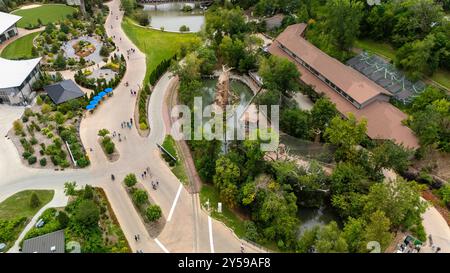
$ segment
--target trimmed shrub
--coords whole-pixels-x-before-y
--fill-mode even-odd
[[[30,198],[30,207],[32,208],[36,208],[40,206],[41,202],[38,197],[36,193],[34,192],[33,192]]]
[[[47,159],[46,158],[42,158],[42,160],[41,158],[39,162],[41,166],[46,166],[47,164]]]
[[[32,165],[36,163],[37,162],[37,158],[34,156],[30,156],[28,159],[29,166],[30,165]]]
[[[156,221],[161,218],[162,214],[162,212],[161,208],[157,205],[151,205],[147,208],[146,212],[146,216],[148,220],[152,222]]]
[[[22,155],[24,159],[27,159],[33,155],[29,152],[27,151],[26,151],[22,154]]]
[[[132,186],[136,185],[137,181],[135,174],[131,173],[129,174],[125,177],[124,182],[127,187],[134,187]]]

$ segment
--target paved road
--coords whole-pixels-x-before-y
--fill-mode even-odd
[[[423,218],[423,223],[425,230],[427,234],[427,240],[425,244],[428,248],[430,244],[428,235],[432,235],[432,240],[434,245],[441,248],[441,253],[450,253],[450,228],[445,220],[439,212],[434,206],[430,206],[425,212],[422,216]]]
[[[155,87],[149,103],[149,114],[151,133],[148,138],[141,138],[133,125],[132,129],[122,129],[120,125],[122,121],[129,121],[133,116],[136,97],[130,95],[130,87],[137,91],[145,76],[145,55],[136,48],[123,32],[120,26],[122,15],[119,11],[119,0],[114,0],[107,4],[113,12],[113,16],[108,16],[105,27],[110,37],[114,36],[121,53],[126,54],[126,49],[135,48],[136,52],[132,54],[127,62],[127,71],[122,82],[114,92],[114,96],[103,102],[93,114],[87,113],[80,126],[80,136],[91,160],[91,166],[82,170],[68,170],[60,172],[27,168],[21,165],[19,156],[12,143],[5,138],[0,141],[0,170],[3,178],[0,182],[0,202],[15,192],[27,189],[47,188],[61,191],[65,181],[75,181],[80,185],[90,184],[104,188],[113,209],[133,251],[141,250],[145,252],[239,252],[241,242],[223,224],[209,218],[207,214],[200,208],[198,196],[189,194],[170,170],[162,159],[155,144],[163,141],[166,131],[161,112],[164,107],[164,99],[172,79],[169,74],[164,75]],[[152,178],[160,181],[160,186],[156,192],[150,187],[151,179],[144,179],[142,182],[152,198],[161,208],[167,223],[162,233],[156,238],[150,237],[120,182],[130,172],[136,173],[138,177],[148,166],[151,170]],[[97,131],[103,128],[120,133],[127,138],[119,143],[117,138],[113,139],[120,155],[120,159],[112,163],[107,161],[98,141]],[[4,110],[11,112],[1,123],[9,127],[13,120],[20,116],[23,108]],[[134,242],[134,234],[140,234],[140,242]],[[116,177],[116,181],[112,182],[109,177],[113,173]],[[248,252],[257,250],[248,246]],[[129,87],[125,87],[124,82],[129,82]],[[8,130],[2,127],[1,132]]]

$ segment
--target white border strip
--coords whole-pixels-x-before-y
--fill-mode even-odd
[[[212,231],[212,220],[210,216],[208,216],[208,223],[209,233],[210,249],[211,253],[215,253],[214,248],[213,236]]]
[[[154,240],[162,250],[166,253],[170,253],[164,245],[156,238]]]
[[[177,203],[183,186],[181,185],[183,184],[180,184],[175,198],[170,211],[169,214],[167,221],[168,222],[170,222],[175,209]]]

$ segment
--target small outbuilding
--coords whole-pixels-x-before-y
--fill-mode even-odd
[[[45,91],[55,104],[61,104],[68,101],[79,98],[84,96],[83,92],[77,84],[71,80],[65,80],[58,83],[53,84],[45,87],[44,88]]]
[[[40,236],[26,240],[25,240],[23,244],[22,253],[65,253],[65,243],[64,230],[57,231]]]

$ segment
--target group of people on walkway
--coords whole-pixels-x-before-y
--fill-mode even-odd
[[[157,190],[157,187],[159,187],[159,181],[158,180],[154,181],[153,180],[151,181],[152,187],[154,190]]]
[[[134,48],[131,48],[127,50],[127,59],[129,60],[131,54],[132,54],[136,52]]]
[[[147,166],[146,170],[144,170],[141,174],[141,178],[144,179],[147,177],[148,176],[146,175],[151,176],[150,168],[148,167]]]
[[[133,124],[133,120],[134,119],[130,118],[130,121],[124,121],[121,123],[121,127],[122,129],[127,128],[131,130]]]
[[[123,140],[121,139],[126,140],[126,136],[124,134],[122,139],[122,135],[121,134],[116,132],[115,130],[112,135],[113,139],[114,138],[117,136],[120,143],[121,141]]]

